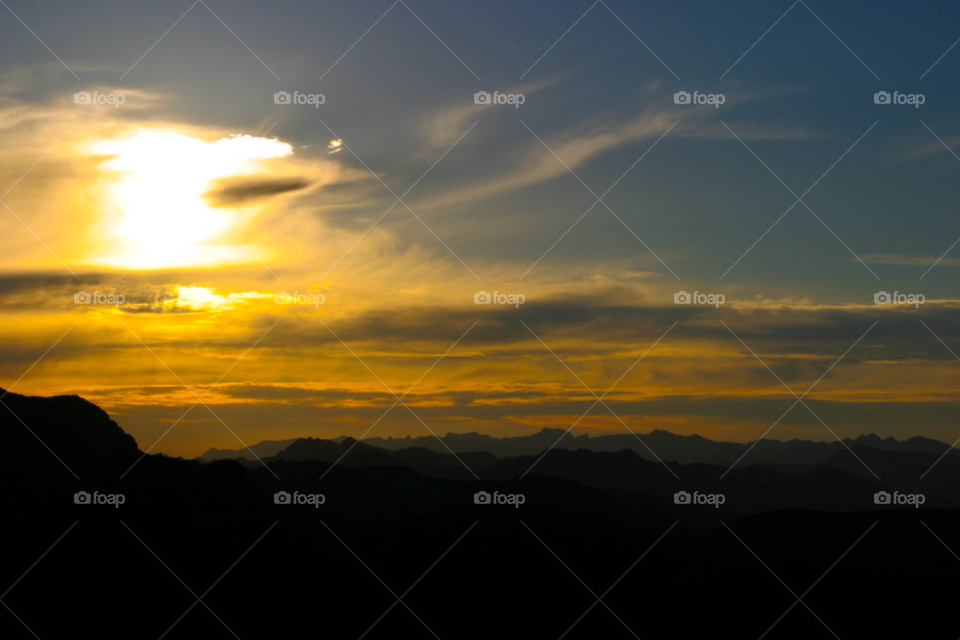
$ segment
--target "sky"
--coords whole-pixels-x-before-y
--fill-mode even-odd
[[[866,434],[960,438],[959,218],[960,168],[959,7],[951,3],[697,2],[441,2],[277,3],[206,0],[148,4],[3,0],[0,23],[0,388],[30,395],[77,394],[103,407],[145,450],[183,456],[295,436],[415,436],[475,431],[500,436],[524,435],[548,427],[600,434],[659,429],[745,443],[759,438],[831,440]]]

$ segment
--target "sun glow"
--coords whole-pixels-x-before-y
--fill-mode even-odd
[[[210,142],[171,131],[149,131],[143,130],[123,139],[93,143],[91,150],[94,154],[110,157],[102,165],[111,175],[107,190],[108,216],[112,225],[113,249],[99,261],[108,266],[143,269],[192,266],[209,266],[250,261],[254,257],[230,233],[242,218],[238,209],[215,206],[206,195],[218,180],[234,176],[255,174],[261,171],[263,161],[289,156],[292,152],[290,145],[274,140],[241,135]]]
[[[189,309],[199,311],[209,311],[232,310],[239,303],[253,301],[259,299],[269,299],[273,297],[272,293],[247,292],[231,293],[225,296],[218,294],[214,288],[199,286],[176,286],[177,299],[169,301],[169,306],[181,309]]]

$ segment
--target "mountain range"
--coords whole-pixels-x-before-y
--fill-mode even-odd
[[[711,440],[698,435],[683,436],[660,430],[636,436],[629,434],[591,436],[585,433],[574,437],[561,429],[545,428],[532,435],[499,438],[476,433],[447,433],[442,442],[435,436],[396,438],[365,438],[363,444],[382,450],[426,449],[441,454],[486,452],[497,458],[537,455],[550,448],[602,452],[632,451],[645,460],[657,460],[651,450],[662,460],[686,464],[696,463],[730,465],[738,461],[740,465],[763,464],[786,465],[820,465],[842,450],[859,446],[885,451],[918,453],[960,455],[960,451],[943,442],[918,436],[903,441],[890,437],[884,439],[872,433],[841,441],[825,442],[802,440],[779,441],[763,439],[756,443],[739,443]],[[299,438],[280,441],[266,441],[250,446],[251,450],[260,458],[276,456],[293,447],[292,455],[301,455],[296,444]],[[223,459],[255,459],[247,449],[225,450],[212,448],[197,459],[204,461]],[[329,441],[337,443],[354,441],[350,437],[342,436]],[[307,438],[312,443],[317,439]]]
[[[0,398],[0,438],[6,455],[0,473],[3,488],[0,578],[9,615],[0,610],[0,638],[55,638],[89,630],[100,638],[289,637],[319,632],[340,637],[399,637],[487,638],[509,627],[512,634],[552,638],[760,637],[773,627],[767,638],[955,637],[960,630],[950,605],[960,583],[950,548],[960,550],[960,462],[938,445],[933,451],[911,450],[917,439],[873,448],[855,440],[815,463],[793,451],[781,462],[728,465],[703,462],[651,461],[630,448],[598,452],[585,447],[500,456],[493,451],[443,452],[416,446],[389,449],[351,440],[301,439],[262,447],[263,461],[222,459],[209,462],[148,454],[105,412],[79,397],[33,398],[10,393]],[[922,508],[874,504],[876,491],[922,492],[927,498]],[[122,507],[75,504],[76,492],[125,495]],[[725,495],[721,506],[675,504],[675,492]],[[525,496],[522,506],[474,503],[477,492]],[[325,496],[322,506],[277,503],[282,493]],[[50,601],[61,607],[57,616],[48,615]]]

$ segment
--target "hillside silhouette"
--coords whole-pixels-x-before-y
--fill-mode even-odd
[[[148,454],[102,410],[76,396],[32,398],[9,393],[0,408],[0,438],[5,446],[3,560],[0,570],[0,638],[56,638],[85,632],[100,638],[246,638],[316,635],[355,638],[432,637],[661,638],[760,638],[957,637],[960,627],[949,605],[960,581],[956,557],[944,545],[960,551],[957,461],[948,455],[919,480],[943,452],[901,451],[857,445],[854,453],[880,477],[879,481],[843,447],[810,468],[743,465],[724,475],[730,465],[650,461],[633,451],[553,450],[526,473],[547,447],[527,455],[498,456],[492,451],[457,451],[459,457],[418,446],[387,449],[353,441],[298,440],[261,462],[226,460],[205,462]],[[923,508],[874,505],[874,491],[926,492]],[[725,494],[721,507],[674,504],[675,491]],[[125,495],[122,506],[74,504],[75,492]],[[523,505],[474,504],[474,493],[523,494]],[[324,495],[323,505],[276,504],[276,492]]]

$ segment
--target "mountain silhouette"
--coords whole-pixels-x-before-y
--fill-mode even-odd
[[[40,448],[48,448],[68,466],[86,466],[113,459],[126,459],[140,454],[135,439],[126,433],[102,409],[78,396],[56,396],[48,398],[30,397],[0,390],[0,426],[3,436],[3,450],[7,452],[9,463],[18,466],[26,462],[26,454]],[[50,459],[46,453],[42,464],[48,466]]]
[[[483,452],[464,453],[459,456],[460,460],[450,454],[436,452],[423,447],[414,447],[392,451],[385,450],[350,438],[337,441],[308,438],[298,440],[270,460],[314,460],[340,464],[350,468],[361,468],[381,466],[401,466],[408,467],[430,477],[439,477],[464,480],[474,478],[467,467],[476,471],[494,467],[498,461],[492,454]]]
[[[756,443],[736,443],[711,440],[698,435],[679,435],[658,429],[638,437],[630,434],[591,436],[587,434],[575,436],[561,429],[545,428],[532,435],[500,438],[476,433],[447,433],[441,442],[434,436],[395,438],[365,438],[362,443],[385,451],[399,451],[409,449],[427,449],[438,454],[487,452],[498,458],[538,455],[547,449],[605,452],[632,451],[646,460],[657,461],[651,450],[661,459],[686,464],[698,463],[730,465],[739,460],[741,465],[757,464],[790,466],[821,465],[836,454],[856,446],[865,446],[876,450],[944,454],[960,457],[960,452],[946,443],[918,436],[902,441],[891,437],[881,438],[873,433],[842,441],[822,442],[799,440],[782,441],[763,439]],[[245,449],[233,451],[212,449],[199,458],[205,461],[228,458],[251,458]],[[276,446],[272,440],[250,447],[256,452],[262,444],[265,450]],[[329,441],[335,442],[354,441],[342,436]],[[295,441],[282,441],[292,446]]]
[[[490,638],[504,633],[558,638],[757,637],[783,638],[954,637],[959,629],[950,605],[960,582],[949,547],[960,549],[960,511],[956,508],[957,460],[948,455],[919,480],[943,452],[892,451],[858,444],[808,468],[710,464],[649,461],[634,451],[552,450],[499,458],[491,451],[449,453],[416,446],[387,450],[363,442],[299,439],[263,462],[246,460],[197,461],[143,453],[106,413],[76,396],[36,398],[7,394],[0,429],[6,455],[0,473],[4,494],[0,584],[4,590],[0,637],[15,639],[66,637],[86,630],[100,638],[289,637],[293,636]],[[877,490],[922,491],[930,495],[923,508],[876,506],[872,499]],[[673,494],[679,491],[726,495],[721,508],[675,504]],[[123,506],[75,504],[76,492],[125,495]],[[522,506],[475,503],[476,493],[525,496]],[[323,505],[278,503],[275,494],[324,495]]]
[[[267,440],[250,446],[250,450],[244,449],[235,450],[212,448],[208,449],[199,459],[206,461],[210,461],[226,459],[243,459],[254,460],[257,458],[265,458],[274,456],[296,442],[300,438],[292,438],[284,440]]]

